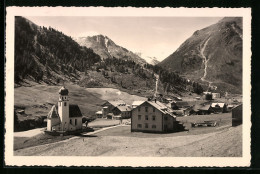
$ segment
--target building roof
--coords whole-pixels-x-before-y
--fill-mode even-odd
[[[235,109],[239,109],[241,107],[242,109],[242,104],[240,104],[232,108],[232,110]]]
[[[133,101],[132,105],[134,105],[138,106],[145,102],[146,101]]]
[[[211,105],[205,105],[199,108],[197,109],[199,110],[206,111],[210,109]]]
[[[102,111],[97,111],[96,114],[102,114]]]
[[[55,106],[56,105],[53,105],[47,116],[47,118],[59,118],[58,112]]]
[[[235,105],[230,104],[226,106],[229,108],[233,108],[237,106]]]
[[[185,107],[190,106],[188,102],[184,101],[176,101],[172,103],[176,103],[174,104],[178,107]]]
[[[71,105],[70,103],[69,108],[69,117],[82,117],[82,114],[78,106],[79,105]]]
[[[69,104],[69,117],[82,117],[82,114],[78,106],[79,105],[73,104]],[[58,103],[56,103],[55,108],[56,106],[56,110],[58,110]]]
[[[212,107],[216,107],[217,105],[221,108],[223,108],[225,104],[226,103],[212,103],[211,105]]]
[[[199,110],[202,106],[198,104],[195,104],[192,109],[195,111],[199,111]]]
[[[66,87],[64,86],[59,90],[59,94],[62,95],[68,95],[69,92],[68,89],[64,88]]]
[[[122,112],[131,111],[131,108],[128,106],[119,106],[115,107],[117,108]]]
[[[162,103],[158,101],[154,102],[156,101],[146,101],[143,103],[148,103],[157,109],[161,112],[165,114],[168,114],[172,116],[172,117],[176,117],[176,116],[172,114],[172,110],[170,109]]]
[[[115,107],[121,105],[126,105],[126,103],[122,100],[108,100],[110,101],[106,101],[102,106],[105,106],[107,104],[105,103],[109,103]]]
[[[165,100],[169,101],[173,101],[172,100],[171,98],[165,98]]]

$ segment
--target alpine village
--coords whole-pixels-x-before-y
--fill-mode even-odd
[[[39,26],[26,18],[17,16],[15,20],[15,59],[14,116],[14,155],[21,156],[40,155],[103,156],[130,156],[213,157],[242,157],[242,25],[242,18],[236,17],[225,17],[214,24],[196,31],[175,51],[163,60],[159,62],[156,58],[144,59],[139,53],[135,53],[117,44],[106,35],[98,35],[74,38],[63,33],[51,27]],[[51,148],[47,148],[50,143],[57,144]]]

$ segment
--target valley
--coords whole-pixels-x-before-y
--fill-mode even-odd
[[[242,29],[241,18],[223,18],[218,22],[202,29],[195,31],[192,36],[182,43],[177,50],[160,62],[153,56],[142,58],[141,53],[136,53],[116,43],[106,35],[100,34],[92,36],[74,37],[65,34],[61,31],[51,27],[40,26],[23,17],[16,16],[15,23],[14,120],[14,155],[19,156],[36,156],[41,155],[64,156],[116,156],[201,157],[242,157],[242,126],[233,126],[231,109],[242,106]],[[144,115],[140,115],[141,109],[138,109],[137,121],[145,121],[141,124],[133,124],[133,112],[139,106],[145,108]],[[142,131],[132,132],[132,124]],[[149,129],[156,132],[147,133],[149,119]],[[148,114],[148,108],[153,108],[153,112]],[[137,106],[132,105],[133,101],[139,103]],[[124,103],[113,104],[116,100]],[[64,125],[69,125],[68,129],[64,129]],[[75,131],[78,125],[80,133]],[[74,134],[66,134],[65,130]],[[108,108],[112,105],[113,109]]]

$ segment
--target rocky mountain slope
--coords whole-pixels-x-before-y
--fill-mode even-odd
[[[123,47],[120,46],[115,43],[109,38],[106,36],[101,35],[98,35],[94,36],[82,37],[74,38],[75,41],[79,43],[79,45],[88,47],[89,48],[93,49],[95,53],[99,55],[102,59],[110,58],[114,58],[113,57],[122,59],[127,60],[132,60],[140,64],[144,64],[147,62],[146,61],[137,55]]]
[[[178,72],[182,75],[190,79],[199,81],[210,86],[217,86],[222,92],[227,91],[236,93],[236,92],[240,93],[242,89],[242,41],[243,37],[242,33],[242,18],[236,17],[225,17],[217,23],[200,30],[195,31],[193,35],[184,42],[175,52],[159,63],[160,66]]]

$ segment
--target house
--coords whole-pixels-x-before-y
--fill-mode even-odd
[[[82,128],[82,114],[78,106],[79,105],[71,104],[69,102],[68,93],[69,93],[68,89],[67,89],[63,86],[59,91],[59,99],[57,104],[52,106],[52,107],[47,117],[47,131],[52,132],[54,131],[59,132],[67,132],[81,130]]]
[[[107,101],[103,104],[102,105],[103,108],[106,107],[108,108],[108,113],[111,113],[113,109],[117,106],[122,105],[126,105],[126,103],[122,100],[109,100],[111,101]]]
[[[171,113],[165,105],[155,99],[154,101],[146,101],[132,110],[131,125],[131,132],[159,132],[157,133],[176,131],[177,127],[176,116]]]
[[[103,118],[107,118],[108,112],[109,114],[109,110],[108,106],[104,106],[102,109],[102,116]]]
[[[132,108],[135,108],[145,102],[146,101],[133,101],[132,106]]]
[[[212,103],[211,106],[215,113],[216,112],[218,113],[223,112],[221,113],[227,112],[227,105],[225,103],[219,102],[221,103]]]
[[[115,116],[119,116],[120,115],[122,119],[126,118],[130,118],[131,116],[131,107],[126,105],[124,106],[118,106],[113,109],[112,112]]]
[[[199,108],[198,107],[198,111],[197,114],[200,115],[208,115],[214,112],[214,111],[210,104],[207,104],[203,106]]]
[[[113,119],[114,117],[115,116],[111,113],[108,113],[106,118],[109,119]]]
[[[185,108],[178,110],[172,110],[172,113],[177,116],[186,116],[190,115],[192,109],[190,106],[189,108]]]
[[[241,103],[240,105],[237,106],[232,109],[232,126],[237,126],[241,124],[242,124],[243,116],[242,118],[243,110],[242,112],[243,108]]]
[[[207,102],[208,103],[198,104],[193,105],[192,110],[190,112],[191,114],[200,115],[207,115],[213,113],[214,113],[214,111],[211,106],[211,104]]]
[[[171,103],[173,100],[170,98],[165,98],[164,101],[166,103]]]
[[[186,108],[190,107],[189,103],[185,101],[175,101],[171,103],[171,108],[174,110],[183,109],[181,108]]]
[[[220,98],[220,96],[221,98],[220,93],[212,93],[212,98],[215,99]]]
[[[196,100],[200,100],[200,97],[195,97]]]
[[[103,115],[102,111],[98,111],[95,113],[97,118],[102,118],[103,116]]]
[[[188,102],[184,101],[175,101],[170,104],[170,108],[173,109],[173,113],[179,116],[190,115],[190,113],[192,109],[191,103],[190,105]]]

